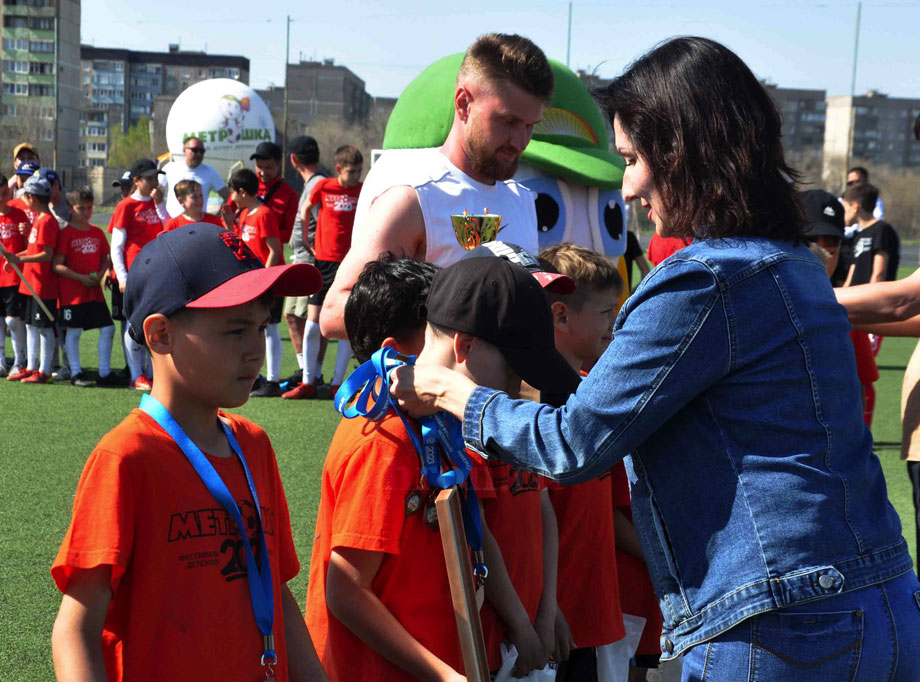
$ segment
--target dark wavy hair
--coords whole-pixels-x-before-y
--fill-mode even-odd
[[[794,192],[798,173],[786,164],[781,139],[781,116],[766,90],[739,57],[718,42],[698,37],[678,37],[662,43],[630,65],[624,73],[594,95],[611,120],[616,118],[650,171],[657,190],[662,199],[668,236],[699,239],[733,236],[757,236],[796,242],[802,237],[804,220]]]
[[[398,256],[389,251],[384,253],[376,260],[367,263],[356,281],[346,302],[344,313],[344,320],[350,344],[358,362],[366,362],[388,337],[392,337],[401,342],[405,342],[426,325],[424,304],[433,278],[438,269],[435,265],[419,260]]]

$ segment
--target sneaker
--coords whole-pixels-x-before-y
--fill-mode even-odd
[[[32,371],[29,375],[21,379],[21,383],[25,384],[28,383],[42,383],[40,384],[51,383],[54,381],[52,376],[39,371]]]
[[[152,383],[146,376],[142,375],[128,385],[133,389],[144,391],[148,391],[152,389]]]
[[[306,384],[300,383],[293,388],[283,393],[281,398],[294,400],[303,399],[311,399],[316,398],[317,392],[317,386],[314,384]]]
[[[22,367],[18,365],[14,365],[9,372],[7,376],[7,380],[12,381],[20,381],[25,378],[29,376],[33,371]]]
[[[0,364],[0,378],[6,377],[8,374],[8,370],[5,364]]]
[[[282,391],[278,382],[270,381],[266,381],[258,388],[256,388],[250,392],[250,397],[278,397],[282,395]]]
[[[82,387],[91,387],[95,386],[95,382],[89,380],[83,372],[79,372],[78,374],[74,375],[70,378],[70,383],[75,386]]]
[[[66,380],[71,379],[71,371],[68,365],[63,365],[56,370],[52,372],[52,378],[56,380]]]
[[[292,389],[302,383],[303,371],[298,371],[283,381],[282,380],[282,385],[287,385],[287,388]]]
[[[110,387],[125,386],[129,383],[116,372],[111,372],[104,376],[99,376],[96,385],[102,387]]]

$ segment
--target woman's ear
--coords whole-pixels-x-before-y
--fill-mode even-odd
[[[144,320],[143,327],[143,331],[147,346],[151,353],[164,354],[171,353],[174,340],[175,323],[163,314],[158,313],[149,316]]]

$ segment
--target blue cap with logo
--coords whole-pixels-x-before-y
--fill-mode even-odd
[[[30,176],[40,169],[40,165],[37,161],[29,160],[22,162],[15,172],[15,175]]]

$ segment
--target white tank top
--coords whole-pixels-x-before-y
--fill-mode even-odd
[[[370,229],[365,220],[371,203],[386,190],[396,186],[409,186],[416,190],[422,212],[426,233],[426,260],[443,267],[458,261],[466,252],[452,226],[451,216],[467,212],[471,215],[491,214],[502,216],[497,239],[519,245],[534,255],[538,252],[537,220],[533,193],[513,180],[488,185],[477,181],[456,168],[436,147],[423,149],[387,150],[378,158],[365,180],[356,211],[353,241],[359,239],[362,232]]]

